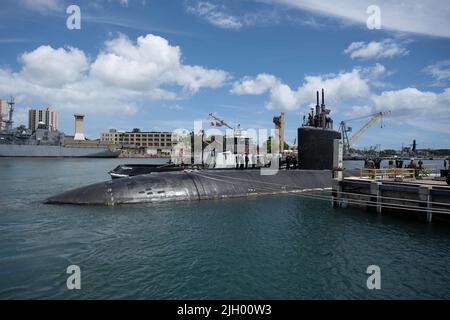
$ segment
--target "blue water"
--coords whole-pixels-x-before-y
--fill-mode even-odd
[[[0,299],[7,299],[119,299],[381,299],[412,299],[450,298],[450,227],[442,225],[429,225],[421,221],[385,215],[381,216],[354,209],[332,209],[329,203],[292,196],[282,196],[183,203],[105,207],[53,206],[42,204],[42,200],[61,191],[108,179],[106,172],[125,160],[52,160],[0,159]],[[81,290],[68,290],[66,286],[66,268],[73,264],[81,267]],[[368,290],[366,269],[370,264],[381,267],[381,290]],[[151,162],[145,160],[130,162]]]

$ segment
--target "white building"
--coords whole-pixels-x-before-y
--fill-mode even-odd
[[[39,126],[43,124],[48,130],[53,131],[59,131],[59,116],[57,112],[51,111],[48,107],[44,109],[29,109],[29,124],[28,126],[30,130],[34,132]]]

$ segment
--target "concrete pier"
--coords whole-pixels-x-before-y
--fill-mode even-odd
[[[335,180],[333,184],[332,199],[333,207],[340,207],[344,203],[351,207],[359,207],[374,211],[379,214],[386,212],[392,212],[408,214],[417,213],[430,223],[437,217],[450,221],[450,187],[443,181],[411,179],[407,181],[396,181],[393,179],[374,179],[371,177],[345,177],[341,181]]]

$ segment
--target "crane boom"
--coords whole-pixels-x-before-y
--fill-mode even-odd
[[[348,141],[349,147],[351,147],[372,125],[376,123],[378,119],[384,115],[384,113],[383,112],[379,112],[375,114],[374,114],[366,124],[362,127],[354,134],[352,136]]]
[[[341,121],[340,128],[342,138],[344,146],[344,154],[350,154],[350,149],[355,142],[374,124],[376,123],[378,119],[382,118],[384,116],[388,113],[390,113],[390,111],[386,112],[379,112],[368,116],[360,117],[349,120]],[[369,121],[354,134],[349,139],[348,133],[352,131],[352,128],[347,126],[347,122],[348,122],[365,118],[369,118],[370,117]]]

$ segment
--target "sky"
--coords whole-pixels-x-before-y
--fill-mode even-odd
[[[78,1],[51,0],[2,0],[0,12],[0,98],[16,97],[15,125],[27,124],[27,109],[49,107],[60,113],[60,129],[70,136],[74,130],[73,113],[84,113],[86,136],[94,140],[110,128],[129,131],[136,127],[144,131],[157,130],[194,129],[194,121],[204,121],[204,129],[208,128],[208,113],[214,113],[232,126],[240,125],[248,129],[273,129],[272,118],[285,111],[287,143],[293,143],[303,117],[315,103],[315,92],[324,88],[327,107],[331,109],[335,127],[344,119],[355,131],[367,122],[371,114],[382,111],[388,113],[383,120],[370,128],[355,144],[360,148],[375,146],[398,149],[416,140],[419,148],[450,148],[450,0],[417,1],[313,0],[110,0]],[[80,29],[69,29],[73,11],[66,11],[70,5],[77,5],[80,10]]]

